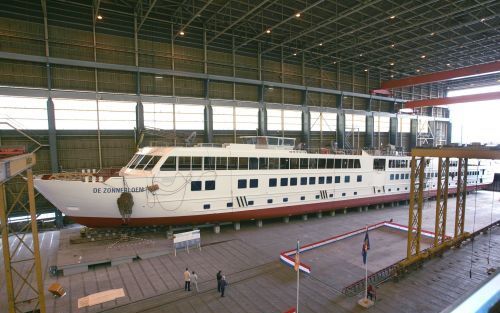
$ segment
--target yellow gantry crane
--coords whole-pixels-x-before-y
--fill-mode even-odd
[[[444,249],[458,244],[469,236],[464,230],[467,185],[468,159],[500,159],[500,149],[480,146],[473,146],[461,148],[450,147],[436,148],[412,148],[410,197],[409,214],[409,226],[407,248],[407,258],[399,263],[399,273],[404,272],[408,267],[436,254],[440,254]],[[428,158],[438,158],[439,162],[438,167],[436,202],[435,234],[433,247],[425,251],[421,251],[420,244],[421,240],[423,200],[425,185],[425,169],[428,164]],[[455,223],[454,234],[452,240],[446,240],[447,205],[448,201],[448,185],[450,158],[458,158]]]
[[[2,243],[8,304],[8,313],[35,311],[42,313],[46,312],[44,293],[43,276],[41,264],[36,215],[35,198],[32,168],[36,161],[34,153],[31,153],[0,159],[0,230],[2,234]],[[9,225],[9,219],[15,208],[24,210],[30,215],[30,222],[20,228]],[[24,182],[20,190],[16,192],[6,187],[5,183],[17,176],[21,176]],[[7,192],[13,200],[7,207]],[[28,196],[28,203],[23,199],[26,192]],[[24,253],[18,253],[21,249]]]

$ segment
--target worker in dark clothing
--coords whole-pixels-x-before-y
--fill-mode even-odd
[[[217,275],[216,273],[217,283],[217,289],[220,294],[221,291],[221,284],[222,276],[221,271],[218,271]]]
[[[376,299],[376,293],[372,285],[370,285],[372,284],[368,285],[367,292],[367,298],[368,298],[373,301],[377,300]]]
[[[225,287],[226,289],[227,283],[225,276],[222,276],[222,278],[220,284],[221,297],[224,297]]]

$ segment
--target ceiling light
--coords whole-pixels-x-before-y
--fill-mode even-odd
[[[155,79],[161,79],[164,77],[160,76],[155,76]]]
[[[298,54],[295,52],[292,54],[295,56]]]
[[[434,36],[436,34],[433,32],[429,35]]]
[[[390,62],[390,65],[393,66],[394,66],[394,62]]]
[[[323,44],[324,43],[319,43],[319,46],[322,46]]]
[[[365,72],[368,72],[368,69],[364,69]]]
[[[180,36],[184,36],[185,34],[185,33],[182,29],[179,33]]]
[[[421,55],[421,58],[424,59],[426,58],[426,55]]]
[[[479,21],[483,22],[487,19],[483,18]]]
[[[452,65],[449,63],[445,64],[449,67]]]
[[[272,33],[271,32],[271,29],[267,29],[265,32],[268,34]]]
[[[394,75],[392,74],[389,76],[392,78],[394,78]]]
[[[300,11],[299,13],[298,11],[295,15],[295,17],[299,18],[301,15]]]
[[[394,48],[395,46],[395,44],[391,44],[391,48]]]
[[[333,64],[336,64],[338,62],[334,61]]]
[[[362,55],[364,54],[359,54],[360,57],[364,56]]]
[[[97,15],[97,19],[100,20],[104,19],[103,18],[102,15]]]
[[[389,19],[393,19],[397,16],[393,15],[389,17],[391,18]]]
[[[417,74],[419,71],[420,73],[420,69],[416,69]]]

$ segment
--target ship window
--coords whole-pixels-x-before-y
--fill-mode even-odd
[[[399,174],[395,174],[395,180],[398,180],[399,178]]]
[[[335,176],[335,183],[340,183],[340,176]]]
[[[333,194],[329,194],[329,197],[332,198],[333,198],[334,195]]]
[[[155,156],[151,157],[146,165],[145,164],[144,170],[152,170],[154,167],[158,162],[161,158],[163,156]]]
[[[362,175],[357,175],[357,182],[362,182]]]
[[[326,167],[326,159],[320,158],[318,160],[318,169],[325,169]]]
[[[193,171],[198,170],[202,170],[202,157],[192,157],[192,169]]]
[[[226,205],[228,209],[229,208],[233,207],[233,203],[232,202],[228,202]]]
[[[267,203],[269,204],[273,203],[273,199],[267,199]]]
[[[327,159],[327,166],[325,166],[329,169],[333,169],[334,167],[334,159]]]
[[[250,188],[257,188],[258,186],[258,179],[250,179],[250,183],[249,184]]]
[[[342,193],[342,196],[346,196],[346,193]]]
[[[127,165],[128,168],[134,168],[137,164],[139,159],[145,156],[140,154],[135,154],[132,159],[132,161],[131,159]]]
[[[290,159],[288,158],[280,158],[280,169],[289,169],[290,167]]]
[[[217,157],[216,160],[216,170],[227,170],[227,158],[225,157]]]
[[[399,189],[401,188],[397,188],[397,191],[401,190]]]
[[[148,155],[144,155],[143,157],[139,159],[138,163],[135,168],[135,169],[142,170],[148,163],[152,158],[152,156]]]
[[[180,156],[178,157],[179,161],[179,171],[189,171],[191,168],[191,157],[184,156]]]
[[[307,185],[307,177],[301,177],[301,185]]]
[[[405,179],[409,179],[409,174],[405,174]]]
[[[205,181],[205,190],[215,190],[215,180],[207,180],[209,181]]]
[[[354,159],[349,159],[348,162],[348,168],[354,168]]]
[[[316,177],[309,177],[309,185],[312,185],[316,183]]]
[[[343,169],[348,168],[348,160],[346,159],[342,159],[342,167]]]
[[[392,189],[389,188],[388,190],[390,193]]]
[[[269,158],[269,169],[278,169],[279,167],[279,159],[277,158]]]
[[[288,178],[281,178],[280,183],[281,186],[288,186]]]
[[[253,158],[249,158],[249,169],[252,170],[257,170],[259,168],[258,159],[259,158],[255,158],[251,157]]]
[[[343,160],[339,159],[335,159],[335,167],[336,169],[340,169],[341,167],[341,161]]]
[[[249,207],[251,205],[254,205],[254,201],[253,200],[249,200],[248,203]]]
[[[306,158],[301,158],[300,161],[300,169],[308,169],[308,159]]]
[[[301,196],[300,200],[301,198],[301,200],[305,200],[305,196]]]
[[[268,168],[268,158],[259,158],[259,169],[262,170],[267,170]]]
[[[275,178],[270,178],[269,181],[269,187],[276,187],[277,185],[277,179]]]
[[[354,162],[354,168],[361,168],[360,161],[359,159],[355,159]]]
[[[290,177],[290,185],[292,186],[296,186],[297,184],[297,179],[296,177],[292,177],[291,179]]]
[[[313,158],[309,159],[309,169],[317,169],[317,160],[316,158]]]
[[[290,158],[290,169],[299,169],[299,159],[297,158]]]
[[[359,193],[355,192],[352,194],[356,195]]]
[[[246,158],[240,157],[239,160],[239,170],[248,170],[248,158]]]
[[[393,168],[394,166],[394,160],[389,160],[389,168]]]
[[[373,166],[374,170],[385,170],[385,159],[374,159]]]
[[[332,176],[327,176],[326,181],[327,184],[331,184],[333,180]]]
[[[394,174],[390,174],[390,180],[394,180]]]
[[[238,158],[236,157],[229,157],[228,160],[228,170],[237,170],[238,168]]]
[[[322,176],[318,178],[318,183],[320,184],[324,184],[325,182],[325,177]]]
[[[202,190],[202,182],[200,181],[191,181],[191,191],[198,191]]]
[[[404,179],[405,175],[406,174],[402,173],[400,175],[400,179]]]
[[[345,176],[344,178],[344,182],[347,183],[351,182],[350,181],[350,176]]]
[[[162,171],[175,171],[177,162],[176,163],[177,157],[173,156],[169,156],[162,165],[160,169]]]
[[[238,182],[238,187],[239,189],[243,189],[247,187],[247,180],[245,179],[239,179]]]
[[[210,209],[210,204],[204,204],[203,207],[203,209]]]
[[[315,198],[318,199],[320,198],[320,195],[316,195]]]
[[[215,170],[215,157],[204,157],[204,170],[208,171],[211,170]]]
[[[283,202],[288,202],[288,198],[283,198]]]
[[[396,160],[396,166],[394,167],[399,168],[401,167],[401,160]]]

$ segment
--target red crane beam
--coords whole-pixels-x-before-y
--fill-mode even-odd
[[[381,89],[388,89],[397,88],[441,81],[478,75],[482,75],[494,73],[500,71],[500,61],[496,61],[494,62],[451,70],[438,72],[394,80],[384,81],[381,85]]]
[[[500,99],[500,91],[498,92],[484,93],[480,94],[468,95],[454,97],[440,98],[410,101],[404,103],[404,108],[413,108],[430,106],[443,105],[455,104],[460,103],[474,102],[492,100],[496,100]]]

